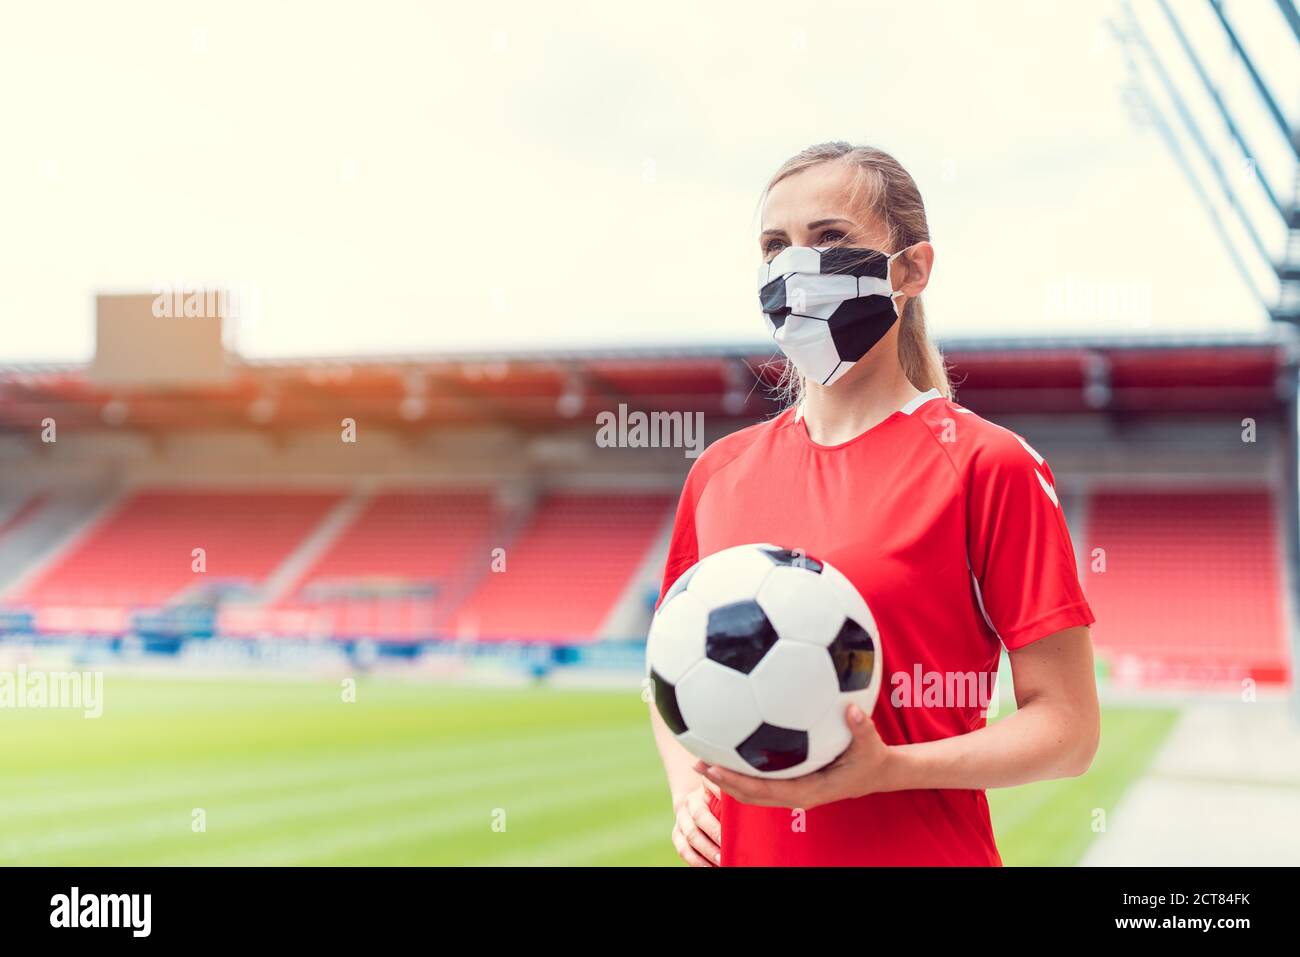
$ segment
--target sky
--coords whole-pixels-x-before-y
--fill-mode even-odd
[[[890,150],[915,176],[926,202],[937,260],[925,303],[939,337],[1015,334],[1222,332],[1263,329],[1268,318],[1235,268],[1154,125],[1137,109],[1123,55],[1103,24],[1123,15],[1118,3],[792,2],[608,4],[434,3],[269,4],[231,0],[219,3],[35,4],[10,14],[0,39],[0,129],[0,360],[87,360],[94,351],[94,295],[199,283],[236,290],[247,307],[234,339],[247,356],[336,355],[659,344],[761,342],[765,332],[755,293],[759,193],[774,169],[806,144],[838,138]],[[1243,20],[1265,16],[1272,4],[1234,0]],[[1159,22],[1158,7],[1138,0],[1139,16]]]

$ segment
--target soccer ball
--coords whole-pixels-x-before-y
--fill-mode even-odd
[[[771,778],[791,778],[819,770],[841,754],[851,740],[843,709],[852,701],[870,716],[881,685],[882,665],[877,626],[864,598],[841,572],[825,562],[771,544],[747,544],[711,554],[683,573],[665,594],[650,629],[647,647],[647,670],[659,714],[680,743],[703,761],[747,774]]]

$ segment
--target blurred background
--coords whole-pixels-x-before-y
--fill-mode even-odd
[[[778,361],[754,300],[758,193],[777,165],[808,143],[844,138],[893,151],[925,195],[937,260],[926,309],[966,406],[1022,434],[1052,463],[1092,608],[1105,715],[1101,752],[1087,776],[989,793],[1007,864],[1300,864],[1300,711],[1295,688],[1298,565],[1297,322],[1300,317],[1300,17],[1292,0],[1144,0],[1064,6],[1001,1],[986,4],[857,2],[535,6],[492,2],[449,11],[418,4],[48,4],[19,14],[0,37],[5,143],[0,168],[0,671],[103,671],[103,716],[52,708],[0,708],[0,864],[673,864],[668,797],[649,734],[640,665],[677,495],[694,453],[687,432],[656,447],[599,437],[599,417],[661,413],[714,439],[774,413]],[[1015,708],[1008,672],[995,713]]]

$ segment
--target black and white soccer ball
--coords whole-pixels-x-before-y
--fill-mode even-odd
[[[747,544],[711,554],[683,573],[665,594],[650,629],[647,647],[647,667],[657,709],[678,742],[704,761],[747,774],[771,778],[791,778],[819,770],[843,753],[852,738],[843,714],[850,701],[870,716],[879,692],[883,667],[877,626],[864,598],[842,573],[829,564],[771,544]]]

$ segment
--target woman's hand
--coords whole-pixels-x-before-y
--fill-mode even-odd
[[[717,786],[705,780],[697,787],[689,791],[674,801],[675,821],[672,833],[672,842],[680,857],[688,864],[694,867],[712,867],[720,864],[721,826],[708,805],[709,792],[718,793]]]
[[[891,755],[892,749],[883,742],[871,720],[854,704],[846,708],[846,719],[853,737],[850,745],[840,757],[822,770],[788,780],[764,779],[697,762],[694,769],[735,799],[750,805],[808,809],[832,802],[887,790],[898,790],[896,762]]]

